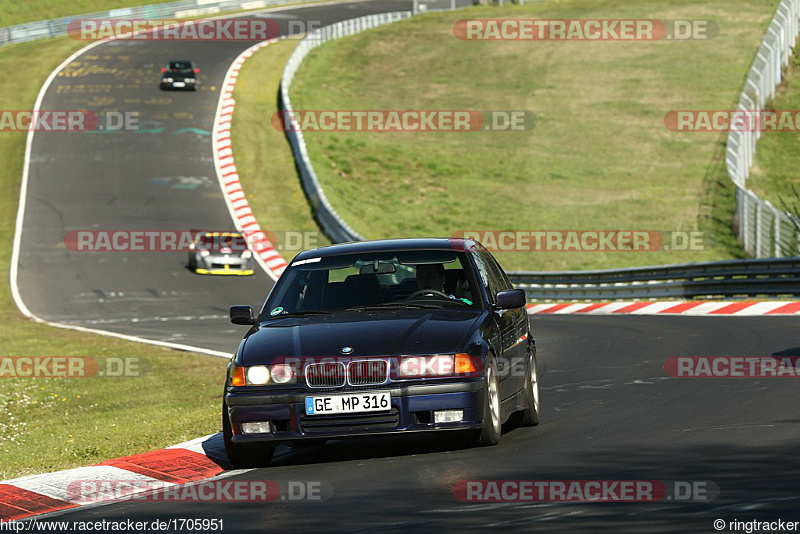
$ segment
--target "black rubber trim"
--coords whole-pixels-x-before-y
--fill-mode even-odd
[[[270,404],[291,404],[304,403],[307,396],[312,395],[335,395],[348,393],[348,391],[327,390],[323,391],[299,390],[288,392],[247,392],[240,388],[229,388],[225,396],[226,404],[231,407]],[[422,384],[403,386],[394,386],[373,390],[377,391],[389,391],[392,397],[404,397],[439,394],[472,392],[481,391],[484,386],[483,378],[478,378],[467,381],[442,383],[438,384]]]

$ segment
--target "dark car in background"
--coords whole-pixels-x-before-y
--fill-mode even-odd
[[[239,232],[202,232],[197,234],[194,240],[189,247],[188,256],[188,268],[197,274],[220,275],[242,275],[246,276],[254,274],[255,261],[252,252],[248,247],[246,239]]]
[[[167,63],[167,65],[161,68],[161,76],[160,89],[178,89],[195,90],[197,85],[197,80],[196,76],[200,70],[194,66],[191,61],[185,60],[175,60]]]
[[[321,442],[331,438],[416,433],[459,435],[474,443],[493,446],[500,439],[501,425],[513,415],[523,426],[539,423],[539,385],[535,345],[525,308],[525,293],[513,286],[493,256],[478,242],[459,239],[405,239],[341,244],[306,251],[295,257],[277,282],[257,316],[249,306],[233,306],[230,311],[232,323],[251,326],[229,364],[225,387],[222,422],[225,446],[231,463],[240,467],[264,465],[270,461],[276,446],[282,443]]]

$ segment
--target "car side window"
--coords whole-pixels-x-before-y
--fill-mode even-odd
[[[484,263],[487,270],[489,281],[489,286],[491,290],[491,296],[493,303],[497,293],[505,289],[505,283],[502,276],[501,271],[499,271],[493,258],[488,251],[483,250],[481,253],[484,259]]]
[[[489,282],[489,274],[483,258],[479,251],[473,249],[470,252],[478,270],[480,282],[483,286],[489,296],[489,300],[493,300],[494,295],[492,294]]]
[[[494,256],[487,252],[487,254],[491,261],[489,262],[493,269],[496,273],[500,281],[503,290],[514,289],[514,287],[510,280],[502,268],[499,264]]]

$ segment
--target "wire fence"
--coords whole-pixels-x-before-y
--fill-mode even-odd
[[[746,252],[758,258],[792,256],[800,254],[800,222],[790,214],[777,208],[745,187],[755,157],[757,142],[761,135],[761,128],[757,126],[728,131],[725,161],[727,170],[736,187],[736,227],[738,236]],[[774,97],[776,88],[782,81],[783,69],[789,64],[798,35],[798,23],[800,19],[800,0],[781,0],[759,48],[746,80],[737,108],[752,118],[749,124],[760,125],[759,115]]]

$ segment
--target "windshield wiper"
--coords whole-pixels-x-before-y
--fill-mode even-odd
[[[292,317],[297,316],[312,315],[329,314],[333,313],[329,311],[317,310],[306,310],[302,311],[290,312],[278,314],[274,316],[270,316],[269,319],[278,318]]]
[[[348,308],[344,311],[368,311],[375,310],[398,309],[441,309],[442,306],[430,304],[395,303],[383,303],[385,304],[366,305]]]

